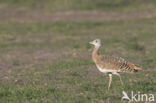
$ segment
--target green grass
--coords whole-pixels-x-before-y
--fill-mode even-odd
[[[23,23],[25,24],[16,23],[15,27],[12,23],[7,24],[4,22],[0,24],[0,27],[6,29],[1,29],[1,37],[0,41],[1,53],[1,60],[4,65],[3,69],[1,69],[1,77],[0,96],[1,102],[10,103],[18,103],[22,102],[39,103],[51,102],[52,101],[58,103],[69,102],[67,103],[90,102],[96,103],[100,101],[116,101],[120,102],[121,94],[122,90],[130,92],[131,91],[139,91],[142,93],[155,93],[156,90],[155,85],[156,83],[155,78],[155,60],[155,48],[153,47],[155,44],[155,35],[156,31],[153,27],[155,26],[155,19],[150,20],[146,19],[143,23],[142,20],[116,21],[90,22],[67,22],[45,23]],[[91,51],[93,48],[87,43],[93,39],[96,38],[101,38],[103,45],[99,52],[109,54],[117,54],[123,57],[127,60],[135,62],[143,67],[146,71],[135,75],[123,74],[123,78],[125,85],[123,88],[121,85],[118,78],[114,76],[113,81],[110,92],[107,91],[108,77],[99,72],[96,68],[94,64],[91,60]],[[7,67],[11,67],[8,71]],[[129,33],[129,30],[134,31]]]
[[[108,11],[128,12],[141,11],[147,11],[155,9],[156,4],[155,0],[125,0],[115,0],[117,1],[111,0],[76,0],[45,0],[47,1],[41,0],[26,0],[28,1],[22,0],[0,0],[1,5],[2,4],[6,4],[10,6],[10,7],[23,8],[30,10],[37,10],[54,11],[52,12],[59,11],[67,11],[72,10],[76,11],[91,10]],[[146,6],[146,8],[143,7]]]
[[[143,18],[141,19],[136,18],[130,19],[95,21],[65,21],[51,22],[43,21],[21,22],[14,20],[4,20],[0,17],[0,91],[0,103],[78,103],[121,103],[122,91],[131,92],[131,91],[145,93],[151,93],[156,94],[156,52],[156,44],[155,40],[156,36],[156,20],[154,17],[150,19]],[[44,11],[49,13],[53,12],[68,11],[92,11],[121,12],[124,14],[128,12],[134,12],[138,13],[155,10],[155,0],[133,0],[133,2],[130,0],[124,1],[126,0],[73,0],[50,0],[44,1],[38,0],[0,0],[0,12],[12,8],[14,9],[12,10],[24,8],[28,12]],[[107,91],[108,81],[108,76],[99,72],[91,59],[91,55],[93,48],[89,43],[91,41],[96,38],[100,38],[102,41],[102,46],[99,53],[104,54],[120,56],[141,66],[146,71],[135,74],[123,74],[122,77],[125,85],[122,87],[118,77],[114,76],[110,91]],[[14,14],[15,18],[19,12]],[[146,9],[144,6],[146,3]],[[124,103],[127,101],[122,101]]]

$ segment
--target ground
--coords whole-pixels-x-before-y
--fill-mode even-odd
[[[47,2],[34,2],[29,0],[24,3],[18,0],[0,0],[0,102],[3,103],[79,103],[121,103],[121,100],[123,90],[129,93],[132,91],[136,92],[156,94],[156,74],[156,40],[156,20],[155,1],[153,0],[146,1],[146,0],[141,1],[136,0],[132,4],[131,0],[127,0],[128,4],[127,4],[121,0],[115,0],[119,2],[112,3],[112,0],[109,2],[104,2],[101,0],[97,0],[97,2],[91,3],[86,0],[79,0],[82,2],[75,2],[68,0],[69,2],[59,0],[52,3],[50,0]],[[113,81],[109,92],[107,91],[108,81],[108,76],[99,72],[92,60],[91,55],[93,48],[89,43],[89,42],[97,38],[101,39],[102,43],[102,47],[100,49],[100,53],[103,54],[113,55],[122,57],[129,61],[141,66],[144,70],[143,72],[132,74],[127,74],[123,73],[122,76],[124,82],[124,86],[121,86],[119,78],[117,76],[113,76]],[[104,7],[100,5],[107,5]],[[124,103],[128,101],[122,101]]]

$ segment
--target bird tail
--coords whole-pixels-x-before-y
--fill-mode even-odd
[[[132,68],[134,72],[137,72],[142,71],[144,70],[140,67],[134,64],[130,63],[129,64],[130,68]]]

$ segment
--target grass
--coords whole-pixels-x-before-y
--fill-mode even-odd
[[[6,24],[5,23],[0,25],[2,28],[6,28],[6,35],[5,37],[2,30],[2,38],[0,42],[1,52],[2,52],[0,56],[3,61],[4,67],[1,71],[1,73],[3,72],[1,80],[1,87],[0,97],[2,102],[6,102],[10,103],[15,102],[30,102],[34,103],[45,102],[50,102],[52,101],[61,103],[62,102],[76,103],[79,102],[92,102],[109,101],[111,100],[120,102],[120,99],[122,90],[129,91],[139,91],[143,93],[150,93],[156,91],[155,84],[155,48],[152,46],[156,43],[152,40],[155,38],[155,30],[150,30],[155,24],[150,22],[155,20],[145,20],[142,23],[141,20],[131,21],[121,21],[113,22],[115,21],[97,22],[71,22],[49,23],[43,23],[42,26],[37,23],[16,24],[16,26],[12,26],[12,23]],[[91,53],[92,47],[87,43],[94,38],[102,38],[103,46],[100,51],[106,54],[116,54],[121,56],[127,59],[127,60],[135,62],[141,65],[147,70],[152,72],[144,72],[139,74],[133,75],[128,75],[124,74],[123,78],[125,82],[125,86],[122,88],[120,84],[119,79],[114,77],[112,86],[110,92],[107,91],[108,77],[103,75],[98,72],[94,64],[91,60]],[[128,30],[134,31],[138,35],[133,37],[130,33],[126,34]],[[5,65],[7,68],[7,64],[10,68],[9,71],[5,71]],[[125,22],[129,23],[126,27],[124,23]],[[144,32],[140,32],[140,28],[144,30]],[[30,31],[26,31],[28,27]],[[35,28],[34,30],[31,28]]]
[[[77,11],[89,10],[108,11],[128,12],[143,11],[147,11],[155,9],[155,0],[132,0],[115,0],[117,1],[111,0],[92,0],[45,0],[47,1],[38,0],[34,1],[30,0],[25,1],[23,0],[0,0],[0,3],[3,4],[7,4],[11,7],[22,8],[29,10],[36,10],[53,11],[53,12],[60,11],[68,11],[72,10]],[[146,8],[143,7],[146,5]]]
[[[129,93],[132,91],[136,92],[140,91],[142,93],[149,93],[156,94],[156,82],[155,78],[156,68],[156,50],[155,46],[156,44],[155,40],[156,36],[156,21],[154,17],[152,18],[130,19],[95,21],[66,21],[50,22],[44,21],[20,22],[0,19],[0,85],[0,103],[77,103],[121,103],[122,92],[123,90]],[[112,3],[112,0],[108,1],[99,0],[91,2],[87,0],[72,1],[65,4],[65,0],[61,1],[60,0],[43,2],[28,0],[24,2],[17,0],[0,0],[1,4],[9,5],[8,9],[11,7],[18,8],[23,7],[28,9],[28,11],[42,10],[48,12],[55,12],[75,10],[76,11],[83,11],[122,12],[122,13],[143,11],[154,10],[152,6],[143,10],[142,5],[146,4],[149,5],[155,5],[155,1],[151,0],[142,2],[139,0],[134,0],[134,2],[128,0],[125,5],[123,0],[117,0]],[[100,54],[106,54],[120,56],[143,67],[145,71],[137,74],[123,74],[122,76],[125,85],[122,88],[118,77],[114,76],[110,92],[107,91],[108,81],[108,77],[97,70],[95,65],[91,59],[91,54],[93,47],[88,42],[96,38],[100,38],[102,41],[102,46],[100,49]],[[44,4],[42,9],[40,3]],[[123,8],[127,8],[124,12]],[[126,101],[122,101],[122,103],[126,103]],[[139,8],[132,8],[137,6]]]

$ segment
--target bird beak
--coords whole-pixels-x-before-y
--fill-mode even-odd
[[[90,42],[89,43],[89,44],[93,44],[93,41],[92,41]]]

